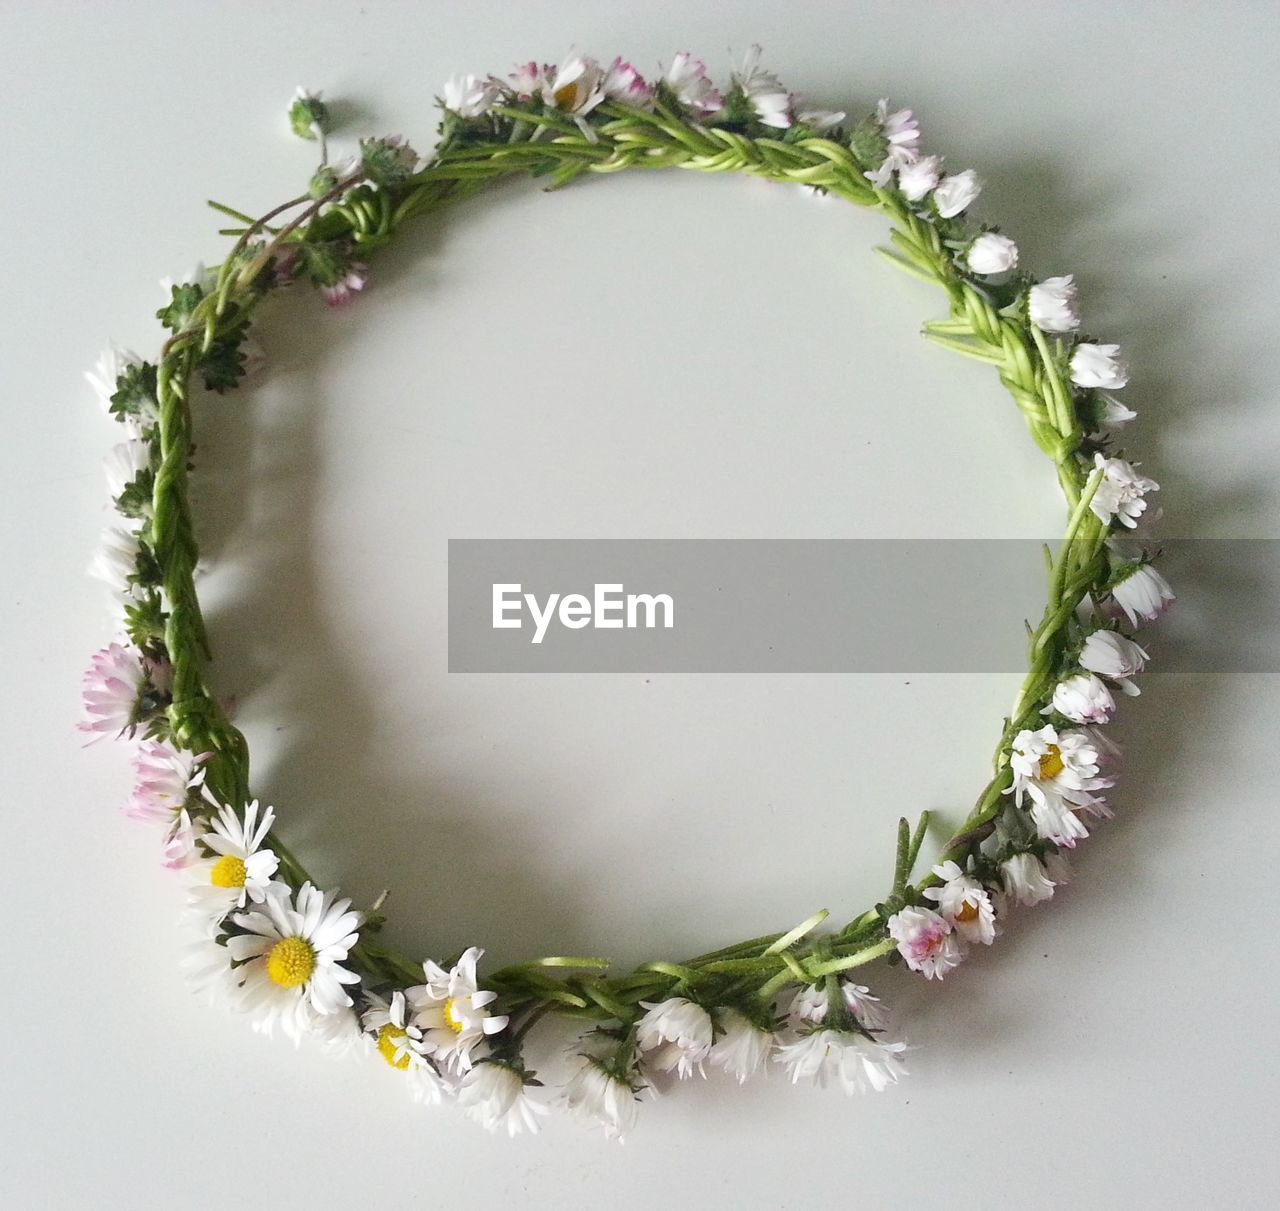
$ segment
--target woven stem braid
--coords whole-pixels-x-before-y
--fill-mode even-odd
[[[1018,730],[1035,717],[1053,686],[1062,655],[1063,630],[1081,600],[1106,573],[1100,553],[1107,530],[1086,508],[1090,480],[1080,450],[1083,432],[1072,401],[1064,357],[1022,318],[1000,313],[957,265],[957,252],[894,191],[874,188],[848,147],[821,137],[788,142],[691,124],[663,109],[651,112],[610,105],[609,120],[587,136],[569,121],[510,112],[523,125],[525,137],[511,142],[443,144],[429,163],[402,185],[372,190],[346,181],[329,196],[313,203],[246,261],[232,256],[220,270],[219,285],[166,346],[158,369],[159,465],[154,494],[154,537],[169,613],[164,636],[174,673],[169,725],[175,744],[209,754],[206,781],[230,803],[249,798],[248,751],[244,738],[228,721],[204,679],[209,653],[193,579],[198,554],[187,496],[187,467],[191,452],[189,384],[200,350],[250,312],[269,287],[270,260],[284,245],[348,239],[363,255],[384,246],[402,223],[445,207],[506,176],[545,175],[556,188],[583,174],[609,174],[637,168],[674,168],[711,173],[734,172],[816,187],[890,217],[895,264],[939,286],[948,297],[950,346],[994,364],[1037,444],[1052,460],[1072,514],[1067,534],[1051,565],[1046,612],[1029,638],[1029,669],[1000,736],[993,777],[941,857],[963,860],[988,832],[1010,782],[1009,745]],[[548,959],[510,966],[488,977],[507,1011],[632,1022],[639,1003],[690,988],[701,995],[770,997],[786,984],[817,980],[879,957],[893,948],[884,928],[889,911],[939,881],[932,875],[903,887],[826,939],[808,940],[809,929],[755,938],[679,963],[654,962],[611,979],[594,971],[557,978],[547,973],[572,961]],[[385,945],[368,930],[351,958],[371,986],[420,980],[419,965]],[[272,844],[295,887],[308,878],[304,867],[273,832]],[[237,254],[262,232],[256,225],[243,235]]]

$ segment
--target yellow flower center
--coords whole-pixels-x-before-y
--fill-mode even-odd
[[[978,915],[978,907],[966,899],[955,916],[955,920],[967,923],[976,919]]]
[[[215,862],[210,871],[210,883],[214,886],[222,888],[240,888],[245,885],[246,877],[246,864],[241,858],[230,855],[224,855]]]
[[[268,976],[277,985],[284,988],[294,988],[303,984],[311,977],[316,965],[315,952],[305,939],[295,936],[282,939],[276,943],[268,954],[266,964]]]
[[[377,1049],[389,1065],[402,1071],[409,1067],[410,1058],[407,1052],[399,1049],[399,1041],[407,1036],[405,1030],[388,1022],[379,1029],[377,1037]]]
[[[554,91],[553,97],[558,108],[569,110],[574,107],[577,97],[577,88],[576,83],[570,83],[562,86]]]
[[[463,1023],[456,1015],[454,1009],[455,1004],[458,998],[446,998],[443,1008],[443,1015],[446,1023],[454,1033],[461,1033],[463,1029]]]
[[[1061,758],[1059,745],[1049,744],[1046,753],[1039,758],[1039,778],[1046,780],[1055,778],[1064,770],[1065,766]]]

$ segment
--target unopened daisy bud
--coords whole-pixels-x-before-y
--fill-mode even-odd
[[[1032,852],[1015,853],[999,865],[1005,896],[1021,906],[1032,906],[1053,896],[1055,885],[1038,858]]]
[[[941,175],[942,157],[935,155],[913,160],[900,166],[898,172],[898,185],[909,201],[919,201],[938,185]]]
[[[845,111],[832,111],[810,108],[799,109],[796,115],[796,122],[806,127],[811,131],[819,133],[829,131],[844,121],[847,115]]]
[[[882,99],[878,102],[874,123],[886,145],[889,158],[896,167],[915,159],[919,155],[921,134],[918,121],[910,108],[890,112],[888,99]]]
[[[763,1029],[737,1009],[727,1008],[718,1011],[720,1031],[709,1053],[710,1062],[738,1080],[740,1084],[763,1069],[776,1044],[776,1037],[771,1031]]]
[[[957,174],[946,175],[934,190],[933,201],[939,215],[945,219],[961,214],[974,202],[981,192],[981,183],[976,173],[972,170],[966,170]]]
[[[1125,387],[1129,379],[1128,368],[1119,355],[1120,349],[1117,344],[1082,343],[1076,346],[1071,358],[1070,367],[1072,381],[1079,386],[1089,388],[1117,389]]]
[[[137,721],[141,698],[147,683],[147,669],[141,651],[130,642],[113,642],[94,655],[83,679],[83,701],[85,716],[78,729],[95,734],[96,739],[104,735],[132,731]]]
[[[1108,723],[1115,708],[1114,699],[1105,684],[1094,673],[1084,672],[1073,675],[1058,683],[1055,688],[1052,700],[1052,708],[1074,722],[1089,724],[1103,724]]]
[[[791,97],[776,75],[758,66],[762,47],[753,44],[746,57],[742,71],[734,77],[734,82],[757,119],[764,125],[778,129],[786,129],[792,125]]]
[[[676,1069],[680,1078],[686,1078],[697,1072],[704,1075],[703,1065],[711,1050],[714,1030],[712,1019],[705,1009],[686,998],[674,997],[656,1003],[640,1002],[647,1011],[636,1025],[637,1045],[641,1052],[652,1052],[646,1059],[650,1066],[661,1072]]]
[[[1148,623],[1157,620],[1176,598],[1169,584],[1161,574],[1148,564],[1141,564],[1124,579],[1113,585],[1111,590],[1113,598],[1125,613],[1131,625],[1137,626],[1139,617]]]
[[[120,497],[148,463],[149,453],[147,445],[139,439],[130,439],[114,446],[104,462],[104,471],[107,481],[109,495],[113,501]]]
[[[686,52],[679,52],[673,59],[663,78],[663,82],[675,100],[682,106],[692,111],[695,117],[706,117],[719,111],[724,105],[723,95],[716,89],[706,72],[705,63]]]
[[[898,950],[912,970],[919,971],[928,978],[941,978],[964,958],[963,948],[951,922],[933,910],[916,907],[908,907],[892,915],[887,922],[887,932],[896,941]]]
[[[458,1092],[458,1100],[466,1116],[493,1133],[502,1125],[512,1137],[522,1132],[537,1133],[540,1127],[539,1118],[548,1112],[547,1106],[533,1099],[528,1093],[529,1077],[523,1070],[503,1061],[482,1060],[463,1077]]]
[[[113,398],[121,388],[121,379],[129,369],[136,369],[142,365],[142,359],[133,352],[110,345],[99,358],[93,371],[84,371],[84,378],[92,387],[104,411],[115,414],[118,419],[125,419],[118,410],[113,409]]]
[[[528,101],[541,92],[544,82],[556,69],[551,65],[540,65],[535,61],[530,61],[518,66],[509,76],[510,88],[516,99]]]
[[[323,198],[337,186],[339,178],[333,167],[327,164],[321,166],[311,177],[308,187],[309,196],[315,199]]]
[[[1016,244],[1009,238],[997,232],[986,232],[976,238],[970,245],[966,254],[966,260],[970,269],[977,274],[986,275],[1001,273],[1016,267],[1018,260],[1018,250]]]
[[[1099,393],[1098,398],[1100,405],[1098,417],[1098,422],[1101,429],[1112,430],[1121,428],[1136,417],[1137,413],[1109,394]]]
[[[1111,630],[1099,630],[1091,633],[1086,639],[1079,657],[1079,662],[1082,667],[1118,684],[1125,693],[1133,697],[1141,692],[1129,679],[1143,670],[1148,657],[1146,652],[1133,641]]]
[[[359,145],[362,166],[370,181],[381,188],[393,188],[405,183],[417,168],[418,156],[414,149],[398,136],[383,138],[372,138],[362,139]]]
[[[104,583],[114,594],[129,597],[132,592],[132,579],[137,573],[137,565],[140,552],[138,530],[116,525],[104,529],[96,551],[88,569],[89,574]]]
[[[654,90],[630,63],[616,57],[606,72],[603,81],[603,89],[608,99],[635,107],[647,108],[652,105]]]
[[[607,1138],[622,1139],[636,1124],[638,1108],[634,1078],[623,1076],[604,1060],[590,1054],[579,1054],[575,1072],[563,1090],[563,1101],[569,1111],[603,1127]]]
[[[321,93],[310,93],[299,87],[288,111],[289,122],[294,134],[301,138],[313,141],[324,136],[330,128],[329,113],[328,108],[321,99]]]
[[[1095,469],[1101,475],[1090,501],[1090,509],[1101,521],[1109,523],[1114,519],[1129,528],[1134,528],[1147,507],[1146,494],[1159,490],[1158,482],[1137,472],[1134,465],[1122,459],[1105,457],[1101,452],[1095,455]]]
[[[785,1066],[793,1084],[803,1078],[811,1079],[821,1088],[833,1081],[848,1095],[874,1089],[877,1093],[896,1083],[905,1072],[902,1056],[907,1047],[903,1042],[883,1043],[856,1031],[822,1028],[781,1045],[774,1059]]]
[[[881,1031],[887,1027],[889,1019],[888,1011],[880,999],[871,993],[869,988],[843,978],[840,982],[841,992],[845,1005],[860,1025],[871,1031]]]
[[[1073,331],[1079,327],[1078,291],[1072,274],[1048,278],[1030,288],[1028,299],[1028,308],[1031,322],[1043,331],[1053,333],[1063,333]]]

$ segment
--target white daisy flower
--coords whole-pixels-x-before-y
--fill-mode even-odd
[[[149,450],[147,443],[137,438],[132,438],[115,445],[104,460],[103,467],[111,500],[115,501],[136,478],[148,464]]]
[[[88,574],[105,584],[116,598],[132,599],[134,587],[129,578],[137,572],[137,563],[140,551],[138,527],[118,524],[107,527],[102,531],[97,549],[87,569]]]
[[[1078,291],[1072,274],[1048,278],[1031,287],[1028,296],[1028,308],[1031,321],[1042,331],[1052,333],[1064,333],[1073,331],[1080,326]]]
[[[946,175],[934,188],[933,197],[934,204],[940,217],[949,218],[963,213],[978,197],[982,187],[981,182],[974,170],[966,170],[959,173]]]
[[[267,895],[263,910],[233,914],[232,921],[247,933],[232,936],[227,943],[243,988],[243,1006],[256,1015],[256,1026],[269,1033],[277,1021],[295,1041],[310,1024],[311,1016],[334,1013],[353,1004],[343,985],[358,984],[360,976],[342,965],[357,942],[362,914],[350,911],[350,899],[336,899],[336,892],[321,892],[308,881],[298,890],[295,903],[286,895]]]
[[[1008,237],[996,232],[985,232],[977,237],[969,246],[966,255],[967,264],[972,271],[980,275],[993,275],[1015,268],[1018,263],[1018,250],[1015,242]]]
[[[892,915],[887,922],[887,932],[897,943],[897,949],[911,969],[922,973],[928,978],[943,978],[947,972],[959,964],[965,956],[962,941],[951,921],[930,909],[910,906]]]
[[[1073,675],[1058,683],[1054,690],[1051,708],[1074,722],[1089,724],[1104,724],[1110,721],[1115,705],[1114,699],[1106,685],[1092,672],[1082,672]]]
[[[652,1068],[665,1073],[675,1069],[683,1080],[696,1072],[705,1076],[704,1065],[712,1047],[714,1029],[711,1017],[703,1007],[683,997],[673,997],[657,1003],[639,1002],[647,1011],[637,1024],[637,1044],[641,1052],[653,1052],[645,1058]]]
[[[1147,622],[1156,621],[1176,598],[1167,580],[1150,564],[1141,564],[1128,576],[1113,586],[1111,592],[1114,599],[1125,613],[1131,625],[1137,627],[1139,618]]]
[[[472,119],[485,115],[499,98],[501,89],[498,82],[469,74],[452,76],[444,85],[442,99],[444,107],[464,119]]]
[[[1032,906],[1044,900],[1051,898],[1054,892],[1055,883],[1048,875],[1044,866],[1034,853],[1022,852],[1012,855],[1000,864],[1000,872],[1005,896],[1020,906]]]
[[[721,1031],[711,1048],[708,1057],[711,1063],[743,1083],[750,1077],[766,1068],[766,1062],[777,1042],[775,1034],[758,1026],[739,1010],[729,1007],[718,1011],[718,1022]]]
[[[498,1033],[507,1026],[509,1019],[506,1015],[493,1016],[486,1008],[497,998],[496,992],[479,990],[477,982],[476,965],[483,952],[482,948],[472,947],[463,953],[455,966],[447,971],[429,959],[424,964],[425,984],[407,989],[406,995],[414,1011],[414,1023],[422,1029],[427,1050],[446,1068],[454,1072],[464,1072],[472,1067],[472,1051],[490,1036]]]
[[[900,166],[898,170],[898,186],[909,201],[920,201],[940,183],[943,160],[941,156],[933,155],[913,160]]]
[[[1130,529],[1135,527],[1138,519],[1147,508],[1145,494],[1159,490],[1158,482],[1137,473],[1133,464],[1119,458],[1107,458],[1100,452],[1095,454],[1095,469],[1101,472],[1101,478],[1090,500],[1090,509],[1102,522],[1109,523],[1114,518]]]
[[[536,1134],[540,1128],[539,1118],[548,1112],[548,1107],[530,1096],[525,1074],[505,1062],[487,1059],[480,1061],[464,1075],[458,1093],[458,1100],[465,1115],[491,1132],[504,1125],[511,1137],[525,1131]]]
[[[881,1091],[896,1083],[905,1072],[902,1054],[907,1048],[902,1042],[884,1043],[869,1038],[859,1032],[822,1028],[780,1045],[774,1060],[785,1065],[793,1084],[803,1078],[812,1080],[820,1087],[825,1087],[833,1079],[848,1095],[869,1090]]]
[[[375,994],[367,994],[368,1007],[361,1016],[362,1027],[372,1036],[375,1048],[389,1066],[405,1074],[409,1081],[411,1095],[416,1102],[435,1105],[441,1101],[446,1090],[446,1084],[432,1059],[421,1028],[410,1018],[405,993],[397,989],[389,1002]]]
[[[85,719],[78,724],[80,730],[92,733],[95,741],[108,734],[117,735],[134,730],[140,699],[146,684],[147,668],[142,652],[129,641],[114,641],[94,655],[83,679],[82,696]]]
[[[634,1084],[628,1079],[622,1079],[605,1061],[590,1054],[579,1054],[575,1071],[563,1090],[563,1103],[571,1113],[603,1127],[607,1138],[622,1140],[636,1125],[639,1105]]]
[[[1070,361],[1071,379],[1079,386],[1089,388],[1116,389],[1122,388],[1128,383],[1129,373],[1127,367],[1119,355],[1120,349],[1117,344],[1080,343],[1076,346]]]
[[[245,908],[248,902],[263,903],[268,895],[287,896],[287,885],[272,879],[279,866],[279,859],[272,849],[263,847],[263,843],[274,822],[274,808],[266,807],[259,818],[259,802],[253,799],[246,807],[242,818],[229,805],[219,805],[208,831],[201,837],[201,844],[215,854],[196,863],[194,869],[196,880],[189,893],[189,903],[220,921],[231,910]]]
[[[927,889],[923,895],[936,903],[939,912],[946,918],[966,942],[990,945],[996,937],[995,911],[989,891],[974,877],[965,873],[955,861],[949,861],[933,867],[933,873],[944,881],[941,886]]]
[[[596,61],[584,56],[572,55],[561,63],[552,75],[542,77],[542,99],[547,106],[556,108],[573,116],[585,135],[592,133],[584,118],[607,98],[603,85],[605,72]]]
[[[695,116],[707,117],[722,109],[724,102],[722,94],[715,88],[707,73],[705,63],[686,52],[679,52],[673,59],[663,78],[664,82],[680,105],[694,112]]]
[[[1114,779],[1099,775],[1098,752],[1089,735],[1082,731],[1058,732],[1051,724],[1036,731],[1025,729],[1014,738],[1010,758],[1014,779],[1011,790],[1019,807],[1027,795],[1031,800],[1031,813],[1039,836],[1070,848],[1089,835],[1074,811],[1081,809],[1097,812],[1104,808],[1104,802],[1091,792],[1113,786]]]
[[[741,72],[734,77],[734,83],[740,88],[762,125],[785,130],[792,125],[791,106],[791,97],[776,75],[760,67],[758,62],[763,49],[757,44],[751,47],[745,59]]]
[[[1119,685],[1123,692],[1131,696],[1137,696],[1141,690],[1129,679],[1144,669],[1148,654],[1133,641],[1111,630],[1098,630],[1089,634],[1085,641],[1079,659],[1080,666]]]

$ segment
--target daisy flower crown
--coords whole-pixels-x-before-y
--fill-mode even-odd
[[[165,865],[186,872],[193,939],[184,965],[193,983],[251,1015],[255,1025],[384,1061],[420,1102],[452,1100],[487,1129],[535,1130],[553,1100],[620,1137],[633,1126],[645,1087],[719,1068],[741,1081],[779,1063],[791,1079],[879,1091],[902,1078],[904,1046],[857,970],[883,957],[940,980],[974,948],[993,944],[1008,913],[1050,898],[1067,877],[1065,856],[1109,810],[1118,751],[1102,731],[1148,658],[1130,632],[1158,617],[1174,596],[1145,548],[1123,549],[1115,539],[1136,529],[1157,486],[1115,447],[1115,431],[1135,415],[1113,395],[1129,378],[1118,347],[1082,334],[1078,290],[1070,274],[1038,280],[1019,267],[1019,248],[1007,234],[965,218],[982,185],[973,170],[946,172],[942,155],[925,153],[916,116],[882,101],[860,121],[808,106],[759,65],[758,50],[722,85],[685,52],[649,79],[628,63],[573,55],[556,66],[529,62],[503,77],[459,76],[444,85],[438,145],[425,159],[401,138],[365,138],[347,163],[328,158],[329,111],[320,95],[299,91],[287,113],[294,133],[319,144],[321,162],[306,191],[256,219],[215,203],[238,224],[222,264],[169,286],[158,317],[169,334],[154,361],[112,348],[89,379],[123,432],[105,467],[118,522],[107,531],[91,570],[111,587],[119,610],[119,635],[93,657],[84,681],[84,731],[132,742],[136,782],[125,812],[158,827]],[[554,190],[582,177],[636,168],[742,173],[802,186],[882,213],[890,224],[888,262],[942,292],[948,316],[923,325],[927,340],[993,367],[1053,467],[1067,504],[1066,534],[1055,552],[1046,549],[1047,607],[1028,635],[1028,671],[999,734],[990,781],[926,874],[914,876],[930,817],[899,821],[892,878],[878,902],[833,928],[824,909],[795,927],[677,961],[654,960],[622,975],[597,957],[549,956],[481,973],[479,947],[417,962],[380,940],[380,902],[363,909],[315,885],[283,840],[274,810],[251,795],[248,746],[206,677],[211,654],[195,586],[197,548],[188,485],[195,416],[261,362],[251,330],[257,307],[271,291],[309,282],[332,307],[346,306],[367,287],[369,259],[407,222],[467,198],[504,177],[539,176]],[[558,1095],[551,1098],[522,1058],[529,1033],[550,1013],[585,1024]]]

